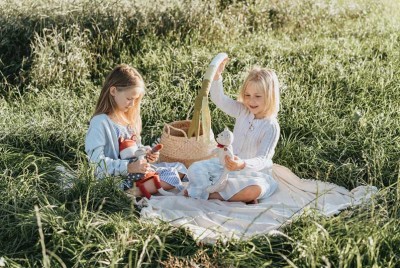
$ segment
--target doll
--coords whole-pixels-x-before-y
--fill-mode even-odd
[[[135,161],[142,160],[146,158],[147,152],[150,148],[151,149],[151,153],[154,153],[159,151],[163,148],[163,144],[158,144],[156,145],[152,148],[148,146],[138,146],[136,142],[137,141],[136,136],[137,135],[132,135],[130,139],[125,139],[121,136],[118,140],[119,144],[120,156],[121,159],[128,159],[131,161]],[[128,180],[137,181],[143,178],[145,174],[139,173],[129,173],[128,176]],[[153,169],[151,172],[155,172]]]
[[[224,131],[219,134],[218,135],[216,139],[217,143],[217,148],[213,149],[213,154],[216,154],[219,159],[220,163],[224,168],[222,173],[219,179],[212,185],[207,188],[207,191],[210,193],[221,191],[225,186],[228,178],[228,174],[229,170],[225,167],[225,157],[228,156],[229,158],[233,158],[233,150],[232,145],[233,139],[234,137],[232,132],[227,128],[225,128]]]
[[[131,139],[119,138],[119,142],[120,154],[121,159],[129,159],[132,161],[137,161],[146,159],[147,152],[150,148],[151,153],[155,153],[159,151],[163,148],[163,144],[158,144],[153,147],[145,146],[137,146],[135,136],[132,136]],[[146,174],[140,173],[129,173],[127,179],[130,181],[135,182],[136,185],[141,191],[144,196],[149,199],[151,198],[151,194],[147,190],[144,185],[145,181],[152,179],[157,189],[158,193],[169,196],[174,194],[167,191],[162,188],[160,181],[159,174],[153,169]]]

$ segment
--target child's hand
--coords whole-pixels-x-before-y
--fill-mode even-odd
[[[150,169],[150,165],[144,158],[143,160],[139,160],[135,162],[128,164],[128,173],[141,173],[146,174]]]
[[[214,77],[214,81],[219,80],[221,75],[225,68],[225,66],[229,60],[229,58],[226,58],[226,59],[222,61],[218,68]]]
[[[151,150],[147,151],[147,153],[146,158],[149,163],[153,163],[157,161],[159,157],[159,153],[160,155],[159,151],[155,152],[153,152]]]
[[[238,171],[244,169],[245,165],[245,163],[243,160],[236,156],[233,157],[233,159],[228,156],[225,156],[225,164],[226,168],[230,171]]]
[[[151,163],[153,163],[157,161],[159,157],[159,151],[163,148],[163,144],[157,143],[159,144],[157,144],[151,148],[147,150],[147,152],[146,159]]]

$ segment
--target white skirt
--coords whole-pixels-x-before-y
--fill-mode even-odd
[[[228,173],[228,180],[226,185],[223,190],[219,192],[219,193],[224,200],[228,200],[245,188],[249,186],[256,185],[261,188],[261,193],[257,199],[267,198],[269,196],[276,190],[278,184],[273,178],[271,173],[241,170],[239,171],[232,171]],[[209,195],[207,191],[207,187],[214,184],[214,182],[218,181],[223,171],[223,167],[220,163],[218,158],[213,158],[211,159],[205,160],[193,163],[189,168],[188,175],[189,182],[187,187],[188,195],[193,198],[200,199],[208,199]]]

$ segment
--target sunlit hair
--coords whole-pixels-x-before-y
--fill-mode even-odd
[[[135,99],[133,104],[125,114],[131,125],[134,126],[136,132],[140,134],[142,126],[140,114],[140,104],[145,92],[144,86],[144,82],[142,77],[136,69],[125,64],[122,64],[115,67],[108,75],[105,80],[96,106],[95,111],[93,116],[104,113],[108,115],[112,114],[117,110],[117,105],[113,97],[110,92],[110,88],[114,86],[118,91],[122,91],[129,90],[133,88],[136,90],[139,95],[138,98]]]
[[[278,113],[279,109],[279,102],[280,97],[279,88],[279,82],[276,73],[272,70],[267,69],[258,67],[254,67],[249,73],[244,82],[239,93],[238,100],[243,103],[245,98],[245,93],[248,86],[250,85],[255,88],[258,92],[263,92],[265,97],[264,100],[265,108],[261,115],[264,117],[276,117]]]

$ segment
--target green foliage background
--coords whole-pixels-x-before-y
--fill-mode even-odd
[[[238,0],[188,1],[183,0],[131,1],[80,0],[74,1],[28,1],[8,0],[0,2],[0,224],[0,255],[10,267],[54,267],[145,266],[184,267],[198,265],[202,267],[255,266],[342,267],[396,267],[400,261],[400,236],[396,228],[399,224],[400,132],[400,18],[398,1],[359,1],[264,0],[242,1]],[[248,68],[257,65],[275,69],[282,85],[280,121],[281,137],[273,162],[287,166],[302,177],[329,181],[350,188],[363,184],[373,184],[381,189],[379,197],[368,207],[355,208],[328,219],[315,215],[302,217],[283,230],[287,236],[277,237],[257,237],[250,241],[233,241],[225,245],[198,245],[182,230],[163,225],[154,226],[140,221],[131,201],[116,188],[118,181],[110,180],[96,182],[84,156],[84,136],[105,75],[118,63],[128,63],[137,68],[145,78],[147,89],[142,108],[144,142],[150,143],[160,136],[163,124],[189,117],[204,72],[212,57],[223,50],[231,59],[224,74],[225,91],[235,97]],[[72,189],[63,191],[54,167],[60,163],[77,171],[79,178]],[[213,127],[216,133],[225,125],[232,126],[234,122],[211,104]]]

